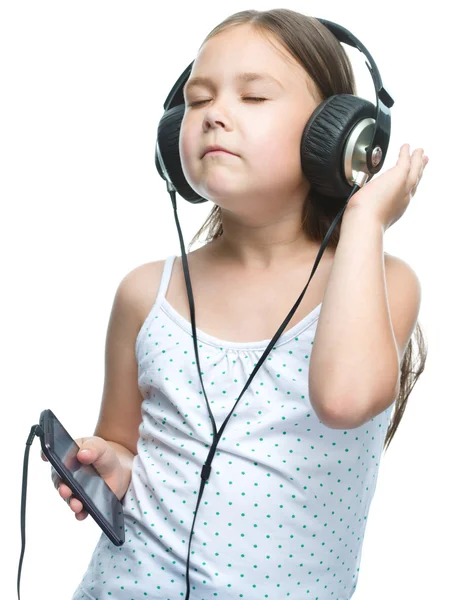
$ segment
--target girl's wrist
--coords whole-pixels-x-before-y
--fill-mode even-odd
[[[383,234],[385,232],[387,227],[373,211],[361,205],[356,205],[346,209],[343,215],[342,222],[342,228],[347,223],[354,221],[361,224],[361,226],[376,227],[380,228]]]

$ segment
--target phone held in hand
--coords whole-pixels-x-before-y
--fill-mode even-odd
[[[42,410],[40,418],[41,433],[40,438],[43,452],[62,480],[72,491],[73,496],[81,501],[84,508],[92,517],[115,546],[122,546],[125,540],[124,525],[124,517],[122,504],[92,464],[84,465],[77,458],[79,447],[50,409]]]

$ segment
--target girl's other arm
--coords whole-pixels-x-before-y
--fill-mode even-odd
[[[312,351],[309,372],[309,393],[311,402],[321,421],[330,427],[341,429],[358,427],[383,411],[395,400],[399,392],[400,367],[404,352],[415,326],[419,312],[421,291],[419,281],[411,267],[396,257],[386,256],[383,251],[383,226],[370,215],[355,208],[344,213],[341,228],[340,239],[336,250],[332,269],[324,296]]]
[[[135,350],[136,339],[146,315],[145,310],[147,306],[148,289],[155,300],[160,282],[164,261],[144,264],[134,269],[124,277],[117,288],[108,325],[105,352],[105,378],[100,412],[94,435],[103,438],[115,449],[125,473],[125,479],[128,488],[131,477],[133,460],[137,452],[137,443],[139,436],[139,426],[142,420],[141,409],[142,398],[138,385],[138,368]]]
[[[131,480],[133,461],[137,451],[142,397],[139,391],[137,361],[135,353],[135,342],[146,315],[147,307],[157,295],[164,262],[160,261],[139,266],[125,276],[117,288],[108,326],[105,353],[105,379],[99,419],[93,436],[75,439],[80,448],[88,448],[92,454],[78,459],[87,464],[93,464],[120,500],[126,493]],[[71,490],[52,471],[52,479],[62,498],[66,500],[71,497]],[[78,520],[82,520],[88,516],[78,498],[72,498],[69,504]],[[110,447],[112,452],[108,453],[105,447]],[[42,459],[47,460],[45,456],[41,453]]]

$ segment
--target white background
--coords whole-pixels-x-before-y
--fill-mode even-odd
[[[181,253],[169,194],[153,163],[156,133],[167,93],[197,52],[206,34],[229,14],[248,8],[266,9],[282,7],[266,2],[191,2],[52,1],[3,3],[0,13],[1,113],[0,151],[2,296],[1,327],[2,470],[1,495],[2,535],[1,598],[15,598],[20,548],[20,499],[25,441],[44,408],[52,409],[74,438],[94,433],[103,388],[105,335],[114,294],[121,279],[137,265]],[[363,3],[316,1],[285,3],[288,8],[336,22],[353,32],[370,51],[395,102],[392,111],[392,136],[384,170],[395,164],[400,147],[405,142],[424,149],[430,160],[419,189],[403,217],[385,233],[385,250],[409,262],[421,280],[423,297],[419,320],[426,335],[429,352],[425,370],[411,394],[405,414],[387,454],[383,456],[365,536],[356,600],[464,598],[464,541],[466,533],[463,498],[465,393],[464,379],[465,297],[463,282],[465,207],[464,181],[464,49],[461,43],[459,10],[449,1],[432,6],[419,2]],[[40,459],[40,441],[36,437],[30,453],[26,531],[27,542],[22,574],[22,599],[64,600],[71,597],[87,566],[101,531],[91,517],[79,523],[50,481],[50,465]],[[203,222],[212,204],[190,205],[177,195],[179,216],[186,246]],[[363,55],[345,45],[354,65],[360,95],[374,102],[375,95]]]

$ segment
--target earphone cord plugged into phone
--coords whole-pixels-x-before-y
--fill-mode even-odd
[[[21,536],[22,544],[18,571],[17,588],[18,600],[20,600],[20,582],[22,565],[25,549],[25,526],[26,504],[27,480],[27,474],[30,448],[35,436],[40,436],[42,433],[42,427],[38,424],[31,427],[31,430],[26,443],[23,465],[22,495],[21,498]]]

